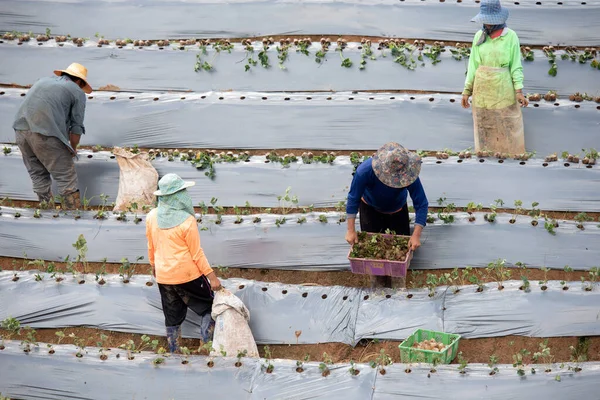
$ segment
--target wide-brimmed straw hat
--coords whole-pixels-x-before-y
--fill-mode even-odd
[[[372,162],[372,168],[377,178],[386,185],[395,188],[401,188],[406,187],[413,183],[418,178],[421,168],[421,158],[416,154],[409,151],[398,143],[391,142],[382,146],[373,157]]]
[[[471,19],[471,22],[475,22],[487,25],[501,25],[505,23],[508,19],[509,13],[508,9],[502,7],[499,0],[482,0],[480,6],[480,12],[475,17]]]
[[[165,175],[159,180],[158,185],[159,189],[153,193],[156,196],[165,196],[173,194],[190,187],[194,186],[196,182],[190,181],[185,181],[180,177],[177,174],[171,173]]]
[[[92,88],[89,84],[87,80],[87,69],[82,65],[78,63],[73,63],[65,70],[54,70],[55,75],[60,76],[65,73],[74,77],[80,78],[86,84],[83,88],[84,92],[88,94],[92,92]]]

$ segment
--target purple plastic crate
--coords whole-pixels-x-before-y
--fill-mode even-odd
[[[348,255],[352,272],[356,274],[364,274],[380,276],[405,277],[411,261],[412,259],[413,253],[409,248],[405,261],[389,260],[382,260],[358,258],[349,257],[352,251],[352,248]],[[407,236],[399,235],[381,234],[385,237],[398,236],[409,237]]]

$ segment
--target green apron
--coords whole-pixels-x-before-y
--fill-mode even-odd
[[[493,152],[507,153],[512,155],[525,153],[523,117],[519,104],[516,100],[515,92],[509,69],[507,68],[479,66],[475,74],[473,89],[472,104],[474,124],[474,133],[475,151],[487,150]]]

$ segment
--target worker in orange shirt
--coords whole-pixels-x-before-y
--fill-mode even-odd
[[[188,307],[202,318],[201,327],[202,340],[206,343],[212,339],[214,324],[211,315],[214,292],[221,289],[221,283],[209,264],[200,244],[200,238],[191,197],[186,189],[196,184],[192,182],[185,182],[175,174],[167,174],[158,182],[159,190],[154,193],[158,199],[158,207],[150,211],[146,220],[146,231],[149,260],[159,288],[165,320],[167,338],[170,352],[177,352],[181,326],[186,317]]]

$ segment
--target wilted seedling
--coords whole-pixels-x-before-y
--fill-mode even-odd
[[[33,346],[38,347],[38,343],[36,337],[36,331],[30,327],[26,325],[23,329],[26,333],[26,337],[22,340],[21,345],[22,346],[25,353],[29,353],[31,350],[31,346]]]
[[[99,340],[97,343],[97,347],[101,348],[100,349],[100,354],[99,358],[103,361],[108,359],[108,354],[107,354],[109,350],[106,345],[107,339],[108,341],[108,336],[104,334],[101,333],[100,336]]]
[[[86,240],[83,234],[80,234],[76,242],[72,245],[77,251],[78,255],[75,262],[80,264],[82,268],[82,272],[83,274],[87,273],[88,269],[88,262],[86,257],[88,249]]]
[[[307,221],[306,217],[302,216],[297,219],[297,223],[300,224],[306,223]]]
[[[488,264],[486,270],[490,275],[497,282],[498,286],[498,290],[504,289],[503,282],[511,277],[511,272],[506,265],[506,259],[497,259],[497,260]]]
[[[521,349],[519,352],[513,355],[513,367],[516,368],[517,375],[521,377],[525,375],[525,370],[524,357],[529,355],[530,353],[529,351],[525,349]]]
[[[1,321],[1,328],[7,331],[7,334],[5,334],[6,338],[10,340],[13,336],[16,336],[21,334],[21,327],[20,322],[16,319],[12,317],[8,317]]]
[[[281,225],[286,223],[286,218],[284,217],[280,217],[275,220],[275,225],[279,228]]]
[[[106,274],[106,265],[107,259],[106,257],[101,260],[101,265],[95,274],[95,279],[100,285],[104,285],[106,282],[104,278]]]
[[[161,347],[157,350],[157,355],[152,361],[153,365],[156,367],[162,364],[164,364],[165,360],[166,359],[162,356],[166,353],[166,349],[165,349]]]
[[[550,348],[546,345],[548,345],[548,338],[539,344],[539,351],[534,353],[532,357],[533,361],[536,363],[544,364],[545,372],[551,372],[551,366],[555,357],[550,353]]]
[[[378,370],[381,375],[385,375],[386,373],[385,367],[393,364],[393,360],[391,358],[387,353],[386,355],[385,349],[381,349],[379,354],[376,360],[374,360],[369,363],[371,367]]]
[[[243,350],[238,350],[237,355],[237,360],[235,364],[235,366],[239,368],[240,367],[242,366],[241,358],[242,360],[242,358],[247,356],[247,350],[245,349]]]
[[[253,218],[253,223],[257,223],[261,222],[261,218],[257,216]]]
[[[569,346],[570,352],[570,360],[573,365],[569,365],[568,369],[578,373],[582,370],[581,363],[587,361],[587,355],[589,348],[589,338],[578,338],[577,346]]]
[[[13,150],[9,147],[4,146],[3,149],[3,154],[6,155],[10,154],[12,151]]]
[[[434,274],[429,273],[426,278],[426,282],[425,282],[429,291],[428,296],[432,298],[434,297],[436,292],[436,288],[438,285],[439,281],[438,277]]]
[[[598,279],[600,273],[600,269],[597,267],[592,267],[588,272],[588,274],[589,280],[586,280],[585,275],[581,276],[582,287],[584,291],[592,291],[595,284]]]
[[[483,207],[481,203],[477,204],[473,202],[469,202],[466,208],[469,215],[469,219],[468,217],[469,222],[474,222],[476,219],[473,213],[477,211],[481,211]]]
[[[320,370],[323,377],[328,377],[326,376],[330,375],[330,371],[328,365],[334,364],[331,358],[327,353],[323,353],[323,360],[324,361],[319,364],[319,370]]]
[[[270,374],[274,371],[274,366],[272,362],[272,355],[269,346],[264,346],[265,359],[264,363],[262,367],[266,372]]]
[[[574,218],[577,223],[577,228],[581,229],[579,230],[583,230],[585,229],[583,223],[586,222],[593,221],[593,218],[589,216],[584,212],[580,212],[582,213],[578,213]]]
[[[186,347],[180,347],[180,351],[182,355],[182,359],[181,363],[185,365],[189,363],[189,356],[191,355],[191,351]]]
[[[306,353],[308,354],[305,354],[304,358],[301,362],[301,360],[297,360],[296,363],[296,372],[301,373],[304,371],[304,363],[306,363],[310,361],[310,354]]]
[[[444,224],[449,224],[454,222],[455,218],[451,213],[456,211],[456,207],[454,203],[446,203],[446,197],[437,200],[439,206],[443,207],[441,211],[438,211],[438,218],[444,222]]]
[[[85,346],[85,339],[79,337],[74,334],[76,333],[72,333],[67,336],[72,339],[77,349],[77,351],[75,355],[77,358],[81,358],[84,356],[86,344]]]
[[[41,211],[40,209],[36,209],[34,212],[33,217],[37,219],[41,218],[42,216]]]
[[[499,370],[497,366],[498,362],[498,357],[495,355],[490,355],[488,365],[490,369],[489,375],[493,376],[499,372]]]
[[[545,291],[548,287],[547,288],[548,279],[547,275],[550,270],[549,268],[545,267],[541,267],[540,270],[544,272],[544,279],[539,281],[539,285],[541,286],[541,290]]]
[[[326,215],[324,214],[320,214],[319,217],[319,221],[322,223],[328,223],[328,220]]]
[[[459,352],[457,356],[459,364],[458,369],[461,374],[465,374],[466,373],[466,369],[468,365],[468,361],[467,359],[463,357],[463,355],[462,351],[460,352]]]

